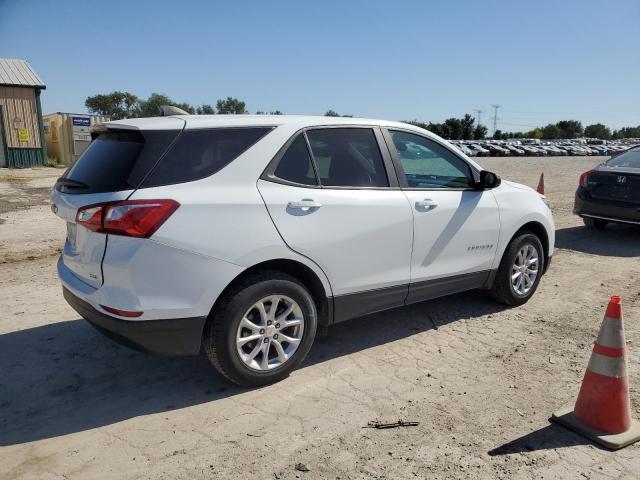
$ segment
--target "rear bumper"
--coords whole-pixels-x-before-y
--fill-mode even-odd
[[[92,306],[72,293],[68,288],[63,287],[63,295],[69,305],[93,326],[110,338],[122,344],[135,349],[153,353],[178,356],[197,355],[200,351],[203,328],[207,317],[153,320],[124,320],[113,317],[97,310]]]
[[[601,219],[613,222],[640,225],[640,205],[612,200],[592,199],[584,189],[580,187],[576,192],[573,213],[582,217],[587,217]]]

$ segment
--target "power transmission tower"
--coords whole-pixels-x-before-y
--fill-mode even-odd
[[[496,129],[497,131],[498,110],[501,106],[502,105],[493,104],[490,106],[494,109],[493,126],[493,133],[495,136]]]
[[[482,124],[481,121],[482,113],[483,115],[484,111],[479,109],[474,109],[473,111],[476,113],[477,117],[477,122],[476,122],[478,126]]]

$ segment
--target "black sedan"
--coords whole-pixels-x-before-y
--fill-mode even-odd
[[[602,229],[610,222],[640,225],[640,146],[628,150],[614,157],[581,175],[575,198],[574,213],[582,217],[586,226],[591,228]]]

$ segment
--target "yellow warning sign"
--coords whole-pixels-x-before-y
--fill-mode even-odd
[[[30,131],[27,129],[18,129],[18,136],[19,142],[29,142],[30,140]]]

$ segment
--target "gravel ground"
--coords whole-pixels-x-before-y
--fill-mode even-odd
[[[587,232],[570,212],[579,174],[600,161],[596,157],[479,159],[481,164],[508,179],[535,186],[542,170],[558,228],[553,264],[533,299],[522,307],[508,309],[491,301],[482,292],[470,292],[348,322],[332,328],[327,336],[318,339],[307,361],[284,382],[251,391],[229,385],[201,358],[169,358],[140,354],[116,345],[93,330],[63,301],[55,273],[55,256],[64,237],[64,226],[48,210],[45,191],[61,171],[41,169],[0,175],[0,310],[0,479],[205,478],[285,479],[434,478],[639,478],[640,444],[612,453],[548,421],[551,412],[574,401],[609,295],[616,293],[624,298],[632,403],[635,416],[640,418],[640,343],[639,230],[615,225],[602,232]],[[393,421],[400,419],[420,422],[418,426],[384,430],[364,428],[370,420]],[[295,470],[297,462],[306,465],[308,472]]]

